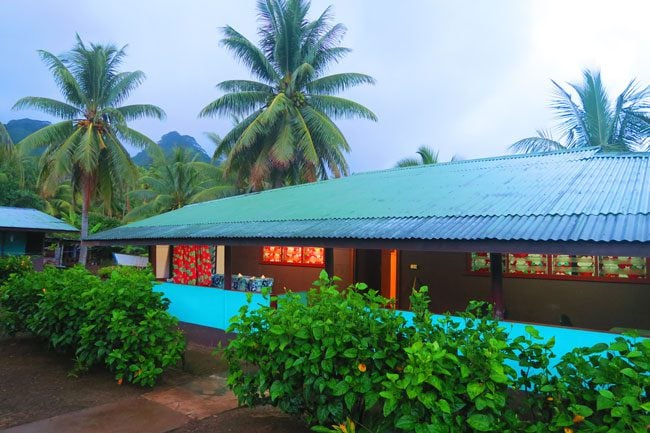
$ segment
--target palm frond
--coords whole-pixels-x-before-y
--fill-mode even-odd
[[[33,109],[41,111],[51,115],[65,119],[73,119],[80,116],[81,114],[80,110],[76,107],[63,102],[48,98],[38,97],[24,97],[17,101],[12,108],[16,110],[21,109]]]
[[[72,120],[65,121],[49,125],[29,135],[19,142],[18,145],[23,148],[25,153],[29,153],[36,148],[61,143],[67,139],[74,131]]]
[[[225,36],[221,41],[221,44],[234,53],[237,58],[244,64],[259,78],[269,83],[279,81],[278,73],[274,70],[273,66],[267,59],[262,51],[258,49],[255,45],[246,38],[231,27],[227,26],[222,29]]]
[[[112,106],[120,105],[137,87],[143,83],[146,77],[142,71],[135,71],[131,72],[126,72],[116,73],[110,77],[107,86],[107,93],[104,99],[104,104]]]
[[[417,166],[421,165],[420,160],[410,157],[412,158],[404,158],[400,160],[396,163],[396,167],[400,168]]]
[[[270,94],[265,92],[251,91],[245,92],[229,93],[215,100],[202,109],[199,114],[199,117],[212,117],[218,115],[224,115],[246,116],[258,109],[265,104]]]
[[[135,104],[133,105],[128,105],[119,107],[115,109],[120,112],[123,117],[125,121],[136,120],[147,117],[162,120],[166,118],[166,114],[164,110],[157,106],[149,104]]]
[[[274,90],[273,87],[267,84],[256,81],[248,80],[228,80],[221,82],[216,86],[218,89],[228,93],[233,92],[265,92],[269,94],[272,94]]]
[[[583,72],[584,83],[582,85],[572,84],[572,86],[580,98],[585,128],[588,133],[589,143],[593,146],[598,146],[605,147],[609,145],[610,136],[612,115],[610,111],[609,102],[607,94],[598,71],[594,72],[587,70]]]
[[[365,74],[353,73],[341,73],[322,77],[312,81],[305,86],[308,92],[316,94],[325,94],[338,93],[359,85],[368,84],[375,85],[375,79]]]
[[[349,119],[354,118],[359,118],[377,121],[377,116],[367,108],[360,104],[344,98],[327,95],[310,95],[309,100],[310,104],[322,112],[334,118],[345,118]]]
[[[545,137],[530,137],[518,141],[509,146],[509,150],[515,153],[531,153],[548,152],[561,150],[565,150],[566,148],[562,143]]]

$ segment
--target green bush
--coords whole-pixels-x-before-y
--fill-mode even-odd
[[[324,272],[309,293],[307,306],[295,293],[277,299],[278,307],[242,308],[229,330],[238,334],[225,350],[225,357],[230,363],[228,383],[242,405],[271,404],[290,414],[300,415],[319,432],[359,431],[382,432],[555,432],[645,432],[650,424],[648,396],[650,392],[650,340],[634,342],[622,337],[612,344],[577,350],[564,356],[555,367],[551,366],[553,339],[544,341],[533,327],[526,327],[527,335],[511,339],[486,304],[473,303],[461,317],[446,317],[432,322],[425,287],[411,296],[415,316],[409,324],[400,313],[386,307],[391,303],[361,284],[340,291]]]
[[[33,270],[33,265],[31,260],[29,256],[8,256],[4,257],[0,257],[0,285],[9,278],[10,274],[21,274]]]
[[[575,349],[563,357],[556,367],[557,375],[551,378],[542,390],[548,393],[547,401],[551,410],[540,413],[535,422],[528,430],[532,432],[558,431],[564,429],[571,432],[602,432],[621,433],[625,432],[646,433],[650,425],[650,339],[637,341],[629,338],[619,337],[611,344],[598,344],[592,347]]]
[[[244,306],[239,317],[228,330],[238,334],[225,350],[225,357],[230,363],[229,384],[242,404],[250,405],[271,403],[287,413],[301,415],[309,423],[327,424],[353,417],[356,422],[368,422],[379,403],[379,394],[387,371],[393,371],[405,362],[406,356],[400,349],[405,343],[406,320],[385,307],[390,302],[362,284],[341,291],[323,273],[315,289],[309,292],[307,306],[299,295],[290,293],[277,299],[278,308],[264,307],[254,310]],[[255,366],[254,371],[246,367]]]
[[[102,280],[81,267],[76,267],[63,271],[48,267],[42,272],[29,272],[22,275],[13,275],[0,289],[0,303],[7,313],[1,320],[9,332],[25,330],[45,339],[58,351],[73,353],[76,358],[77,370],[83,370],[102,363],[115,373],[115,377],[121,384],[123,380],[151,387],[165,368],[177,364],[182,357],[185,346],[184,336],[177,328],[177,320],[167,313],[168,301],[162,298],[162,294],[152,290],[153,277],[149,270],[142,271],[129,268],[115,269],[108,280]]]

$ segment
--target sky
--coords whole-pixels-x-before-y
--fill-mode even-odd
[[[377,85],[354,88],[340,95],[368,106],[378,115],[379,121],[347,120],[337,122],[352,147],[347,159],[352,172],[389,168],[404,157],[413,157],[421,144],[439,151],[442,162],[455,155],[467,159],[508,154],[508,145],[555,123],[549,102],[552,95],[551,78],[560,83],[579,82],[584,68],[600,69],[607,89],[616,96],[633,77],[644,85],[650,84],[650,33],[647,29],[650,0],[601,1],[597,0],[401,0],[312,0],[310,18],[314,18],[332,4],[335,20],[349,28],[342,44],[354,51],[327,72],[361,72],[375,77]],[[130,125],[157,141],[165,133],[173,130],[194,136],[210,155],[214,149],[204,133],[213,132],[223,135],[232,127],[230,118],[197,118],[199,110],[221,95],[214,86],[224,80],[253,78],[220,43],[222,26],[230,25],[256,43],[257,39],[256,0],[187,0],[88,0],[81,2],[58,0],[0,0],[0,122],[27,117],[53,121],[52,117],[39,112],[11,110],[14,103],[23,96],[62,98],[49,72],[37,55],[38,48],[60,55],[73,47],[77,32],[84,41],[128,46],[123,71],[142,70],[148,78],[125,103],[150,103],[162,107],[168,115],[164,121],[146,119]]]

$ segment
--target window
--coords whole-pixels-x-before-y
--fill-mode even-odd
[[[271,246],[264,246],[262,249],[262,258],[261,263],[266,264],[272,264],[295,265],[321,267],[325,265],[324,254],[324,248],[320,247],[293,247]]]
[[[503,271],[504,277],[532,277],[552,279],[571,279],[600,281],[607,280],[631,281],[638,280],[644,281],[648,279],[648,259],[644,257],[617,256],[568,255],[564,254],[552,255],[544,254],[510,253],[505,255]],[[470,273],[481,275],[490,274],[490,260],[489,253],[477,252],[469,254],[469,262],[468,269]]]

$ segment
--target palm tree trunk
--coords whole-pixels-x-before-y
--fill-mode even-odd
[[[81,224],[81,236],[80,253],[78,263],[86,267],[88,248],[84,240],[88,234],[88,216],[90,204],[90,191],[91,189],[90,180],[87,175],[82,175],[82,190],[83,196],[82,201]]]

